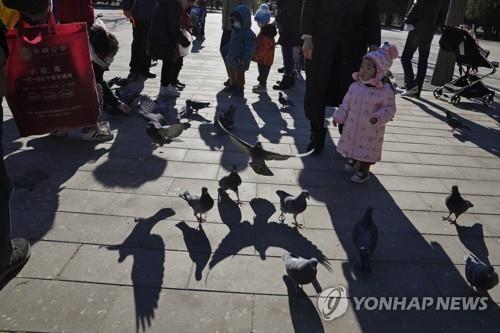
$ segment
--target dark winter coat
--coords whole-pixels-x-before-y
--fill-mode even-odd
[[[276,20],[278,23],[280,36],[278,42],[279,45],[293,47],[302,45],[301,34],[300,30],[302,6],[303,2],[302,0],[279,0],[277,4],[278,6],[278,13]]]
[[[406,24],[412,24],[415,28],[415,32],[427,35],[433,35],[439,26],[445,23],[445,21],[448,9],[448,0],[417,0],[410,9],[406,19]]]
[[[181,31],[181,19],[182,7],[179,1],[175,0],[156,0],[156,3],[148,37],[148,54],[154,59],[159,59],[167,61],[175,61],[178,57],[178,43],[185,47],[189,46],[189,40],[185,37]]]
[[[92,0],[55,0],[54,11],[58,20],[65,23],[76,22],[86,22],[88,28],[92,26],[95,20],[93,7]]]
[[[352,73],[358,71],[363,57],[367,52],[368,45],[379,45],[381,40],[381,32],[378,3],[374,0],[304,0],[301,29],[302,34],[311,35],[314,43],[313,58],[308,67],[307,76],[306,103],[310,108],[319,110],[324,108],[324,104],[328,105],[337,106],[341,103],[352,81]],[[325,67],[331,64],[331,68]]]
[[[233,28],[229,42],[224,46],[223,51],[225,61],[228,68],[243,71],[248,70],[253,55],[256,47],[256,37],[254,33],[251,29],[251,12],[249,8],[244,5],[240,5],[235,8],[234,12],[242,18],[242,28],[238,29]]]
[[[276,28],[274,24],[269,24],[261,28],[260,32],[257,37],[256,44],[256,49],[252,60],[256,62],[261,65],[272,66],[274,61],[275,47],[276,46],[275,39],[277,32]]]
[[[124,11],[132,11],[132,16],[136,22],[150,22],[152,18],[153,13],[155,6],[155,0],[121,0],[121,6]]]

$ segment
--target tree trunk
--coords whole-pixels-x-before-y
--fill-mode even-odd
[[[452,80],[455,66],[455,55],[452,53],[444,51],[440,49],[439,52],[434,71],[431,82],[432,85],[439,86],[443,85]],[[450,3],[446,20],[446,25],[457,26],[463,23],[467,6],[467,0],[450,0]]]

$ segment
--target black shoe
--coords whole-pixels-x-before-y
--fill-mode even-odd
[[[230,87],[231,85],[230,79],[229,79],[225,81],[224,84],[225,87]]]
[[[280,72],[282,75],[285,71],[285,67],[282,67],[277,70],[279,74]]]
[[[140,74],[144,75],[143,76],[149,79],[153,79],[157,77],[156,74],[152,73],[148,71]]]
[[[30,246],[29,242],[25,239],[21,238],[15,238],[17,239],[12,239],[12,243],[13,251],[11,255],[10,261],[8,265],[0,268],[0,285],[13,273],[18,271],[28,260],[30,256]]]
[[[307,147],[307,151],[309,151],[314,150],[312,154],[313,155],[319,155],[322,151],[324,148],[324,143],[326,135],[327,129],[323,128],[319,130],[312,130],[311,133],[311,141]]]
[[[295,83],[295,80],[292,74],[288,76],[284,76],[282,80],[276,85],[273,86],[273,89],[276,90],[285,90],[289,89],[293,87]]]

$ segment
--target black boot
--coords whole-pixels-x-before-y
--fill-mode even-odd
[[[295,83],[295,80],[293,75],[287,75],[283,77],[283,78],[279,83],[279,84],[273,86],[273,89],[276,90],[285,90],[289,89],[293,87]]]
[[[323,128],[317,129],[312,127],[311,132],[310,139],[311,141],[308,146],[307,151],[315,150],[312,154],[313,155],[319,155],[322,151],[324,147],[327,129]]]

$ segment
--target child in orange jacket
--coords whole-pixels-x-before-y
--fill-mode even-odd
[[[259,94],[267,92],[267,80],[272,65],[274,61],[275,43],[275,37],[278,33],[274,24],[270,24],[271,14],[267,4],[262,4],[256,13],[254,18],[261,30],[257,37],[256,50],[252,59],[253,61],[257,62],[258,66],[259,75],[257,79],[259,84],[253,87],[253,92]]]

